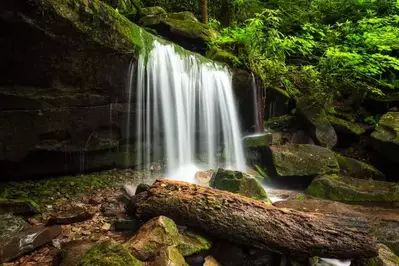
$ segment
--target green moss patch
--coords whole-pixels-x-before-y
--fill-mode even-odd
[[[122,171],[105,171],[79,176],[70,176],[58,177],[36,180],[31,180],[16,182],[9,182],[1,184],[0,198],[14,200],[31,200],[37,203],[41,207],[50,204],[52,205],[56,202],[65,199],[71,198],[81,193],[89,193],[101,188],[118,187],[123,185],[126,181],[133,180],[139,177],[140,173],[138,172],[133,172],[129,173]]]
[[[121,245],[117,244],[108,241],[98,244],[94,245],[93,247],[88,250],[82,258],[79,264],[81,266],[141,266],[145,264],[133,257],[127,249]]]

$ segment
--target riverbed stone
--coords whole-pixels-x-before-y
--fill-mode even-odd
[[[12,238],[0,241],[0,264],[17,258],[33,250],[50,242],[61,233],[61,228],[58,226],[45,227],[43,226],[35,226],[22,231],[17,234]]]
[[[372,139],[373,139],[372,144],[373,148],[380,153],[390,160],[394,162],[399,162],[399,112],[388,112],[381,117],[374,131],[371,135]]]
[[[367,179],[381,180],[385,180],[385,175],[380,171],[376,168],[366,163],[359,161],[355,159],[343,156],[339,154],[335,154],[335,156],[338,162],[341,172],[342,175],[349,176],[354,178]]]
[[[399,184],[397,183],[380,181],[360,179],[347,177],[343,178],[337,175],[325,175],[314,179],[307,190],[310,195],[316,197],[331,200],[353,202],[386,202],[390,203],[399,202]]]
[[[108,265],[121,266],[144,266],[144,263],[135,258],[129,251],[128,249],[121,245],[111,241],[108,241],[96,244],[87,251],[80,260],[79,265],[84,266],[90,266],[95,265],[104,266]]]
[[[184,257],[179,252],[179,250],[174,247],[170,246],[169,246],[160,250],[158,255],[155,257],[154,261],[150,262],[149,265],[152,266],[168,265],[169,266],[184,266],[188,265],[185,261]]]
[[[0,241],[5,240],[12,238],[17,234],[27,228],[28,228],[28,226],[27,222],[20,217],[12,215],[13,214],[3,214],[5,215],[0,215]]]
[[[50,217],[47,223],[48,225],[61,224],[69,224],[73,223],[80,222],[90,219],[93,217],[94,213],[87,210],[86,208],[82,207],[75,206],[68,209],[69,210],[54,212],[56,213],[51,213]]]
[[[266,192],[262,186],[256,178],[252,176],[239,171],[227,170],[220,168],[213,175],[210,181],[210,186],[217,189],[224,190],[239,194],[259,200],[266,202],[270,202]]]
[[[287,144],[289,145],[271,146],[270,150],[272,158],[272,162],[277,176],[285,177],[296,176],[316,176],[322,174],[330,174],[339,172],[339,166],[333,152],[326,148],[314,145],[306,144]]]
[[[131,251],[134,256],[143,261],[147,260],[151,257],[153,257],[162,249],[170,246],[175,247],[179,245],[180,241],[180,236],[176,224],[170,219],[164,216],[160,216],[152,219],[145,223],[133,237],[127,241],[124,245],[126,247]]]
[[[211,247],[211,242],[206,238],[196,233],[189,231],[184,231],[179,234],[181,235],[180,236],[181,240],[177,248],[178,248],[179,251],[184,257],[192,255],[200,252],[203,251],[209,250]]]

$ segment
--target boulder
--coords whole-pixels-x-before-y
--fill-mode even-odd
[[[139,21],[139,24],[143,26],[148,26],[157,24],[167,17],[167,13],[163,8],[158,6],[153,6],[155,7],[150,7],[142,8],[140,13],[141,17]]]
[[[375,131],[370,135],[373,139],[372,144],[373,148],[380,153],[390,160],[394,162],[399,162],[399,112],[388,112],[381,117],[377,125]]]
[[[0,215],[0,241],[5,240],[12,238],[17,234],[27,228],[28,228],[28,224],[22,218],[15,216],[11,214],[3,214],[5,215]]]
[[[297,110],[296,114],[299,120],[304,121],[310,134],[316,143],[324,147],[331,148],[335,146],[337,142],[337,136],[335,131],[333,127],[330,123],[323,107],[321,107],[313,102],[309,102],[309,100],[305,99],[300,99],[297,104]]]
[[[381,180],[385,180],[385,175],[380,171],[374,167],[365,163],[352,158],[347,157],[337,154],[335,154],[337,160],[341,171],[341,174],[345,176],[349,176],[354,178],[367,179]]]
[[[83,240],[75,240],[66,243],[62,245],[62,248],[60,253],[61,261],[60,266],[78,266],[84,254],[91,248],[92,248],[95,243],[91,241]]]
[[[260,133],[252,135],[247,136],[243,138],[243,143],[245,148],[264,148],[270,146],[272,143],[272,134],[269,132],[262,132],[264,133]]]
[[[62,211],[51,213],[50,217],[47,223],[48,225],[61,224],[69,224],[73,223],[80,222],[90,219],[93,217],[94,213],[90,212],[85,208],[75,206],[77,207],[72,207],[66,211]]]
[[[101,0],[106,3],[115,9],[120,13],[129,18],[134,18],[134,16],[138,13],[140,9],[140,5],[138,0]]]
[[[272,146],[270,148],[272,162],[277,176],[286,177],[297,176],[295,177],[308,176],[313,177],[322,174],[330,174],[339,172],[339,166],[333,152],[326,148],[308,144],[288,144],[290,145]]]
[[[200,252],[203,251],[209,250],[211,247],[211,242],[207,239],[204,237],[193,232],[188,231],[184,231],[180,233],[181,239],[181,241],[177,247],[179,251],[184,257],[192,255]]]
[[[366,132],[366,128],[356,123],[345,120],[331,115],[328,115],[328,120],[334,128],[336,132],[346,136],[353,137],[358,137]]]
[[[196,182],[197,182],[202,185],[207,186],[208,186],[211,178],[214,172],[213,170],[210,170],[206,171],[199,171],[195,174],[195,178]]]
[[[348,177],[343,178],[337,175],[323,175],[313,180],[307,190],[309,194],[315,197],[332,200],[351,202],[383,202],[392,203],[399,202],[399,184],[387,182],[352,178]]]
[[[38,226],[34,226],[19,233],[15,235],[11,238],[0,241],[0,264],[17,258],[33,250],[50,242],[61,233],[61,228],[57,226],[48,227]]]
[[[243,195],[248,197],[267,202],[271,202],[270,201],[264,189],[255,177],[249,175],[238,171],[227,170],[220,168],[214,173],[210,181],[210,186],[217,189],[224,190]]]
[[[168,14],[168,18],[179,20],[190,21],[194,22],[198,22],[198,20],[192,12],[184,11],[182,12],[172,12]]]
[[[150,262],[149,265],[152,266],[168,265],[169,266],[188,266],[188,264],[186,263],[184,258],[175,247],[170,246],[164,248],[160,250],[159,254],[155,257],[154,261]]]
[[[369,259],[361,259],[353,261],[350,265],[353,266],[394,266],[399,265],[399,257],[392,252],[389,248],[382,244],[378,244],[377,246],[378,250],[378,257],[373,258]]]
[[[142,226],[136,234],[124,244],[133,254],[134,256],[143,261],[155,256],[162,249],[170,246],[175,247],[179,245],[180,241],[180,236],[177,228],[175,223],[170,219],[164,216],[160,216],[152,219]]]
[[[110,265],[121,266],[126,266],[124,265],[133,266],[142,266],[145,264],[140,261],[130,254],[129,250],[124,247],[124,246],[114,243],[110,241],[106,241],[95,245],[88,250],[83,256],[80,261],[78,265],[85,266],[97,265],[102,266]]]

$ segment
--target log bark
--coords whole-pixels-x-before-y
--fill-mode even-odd
[[[316,256],[345,259],[372,257],[377,255],[375,240],[368,235],[369,226],[366,220],[350,217],[344,217],[314,213],[307,213],[289,209],[281,209],[240,195],[187,183],[160,179],[155,182],[147,191],[139,194],[132,199],[132,205],[136,214],[143,218],[149,218],[161,215],[169,217],[178,223],[200,229],[216,237],[221,238],[240,244],[260,248],[264,248],[288,255],[306,257]]]

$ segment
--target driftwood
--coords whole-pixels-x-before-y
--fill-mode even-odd
[[[148,190],[135,196],[132,200],[133,211],[141,217],[148,218],[163,215],[167,216],[179,223],[200,229],[211,235],[237,243],[254,247],[267,249],[288,255],[305,257],[316,256],[345,259],[377,256],[375,240],[368,236],[368,224],[366,220],[351,217],[327,215],[316,213],[307,213],[289,209],[281,209],[240,195],[187,183],[162,179],[156,181]]]

